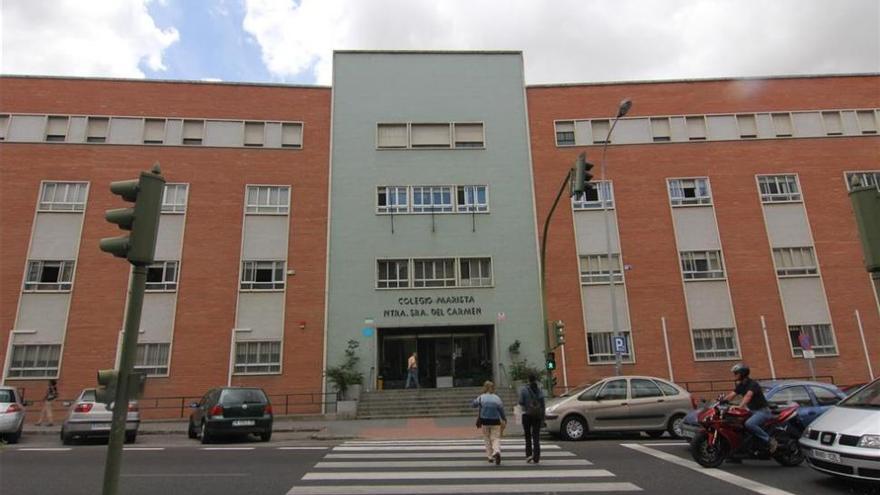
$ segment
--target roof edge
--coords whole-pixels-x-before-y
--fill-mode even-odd
[[[810,79],[831,78],[854,77],[880,77],[880,72],[870,72],[866,73],[815,74],[758,76],[738,77],[718,77],[696,78],[672,79],[642,80],[622,81],[558,83],[526,84],[527,88],[578,87],[583,86],[637,85],[648,84],[690,83],[701,82],[730,81],[784,80],[782,79]]]
[[[255,87],[275,87],[309,89],[331,89],[331,86],[319,85],[292,84],[278,83],[250,82],[214,81],[196,80],[151,79],[143,78],[124,78],[102,77],[71,76],[38,75],[16,74],[10,74],[0,73],[0,79],[39,79],[60,80],[83,81],[103,81],[133,83],[189,84],[208,85],[242,86]]]
[[[334,54],[439,54],[462,55],[491,54],[522,55],[523,50],[333,50]]]

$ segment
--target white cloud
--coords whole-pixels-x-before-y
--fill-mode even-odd
[[[880,72],[880,4],[874,0],[652,0],[619,0],[613,1],[555,0],[547,3],[533,0],[245,0],[246,15],[243,26],[259,43],[265,65],[279,79],[302,79],[313,73],[320,84],[330,84],[333,49],[511,49],[524,51],[527,83],[820,73]]]
[[[145,74],[138,66],[143,62],[152,70],[164,70],[163,51],[180,38],[175,28],[159,29],[147,10],[148,0],[61,0],[50,2],[22,0],[4,0],[2,11],[2,55],[0,62],[0,72],[10,74],[66,75],[144,78]]]

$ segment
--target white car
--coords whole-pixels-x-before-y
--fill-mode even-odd
[[[68,416],[63,423],[60,435],[63,444],[68,445],[78,438],[101,437],[109,437],[111,428],[113,412],[103,403],[97,402],[95,389],[84,389],[76,400],[71,403],[65,403],[69,408]],[[125,443],[132,443],[136,441],[140,420],[138,405],[136,401],[130,401],[128,407],[125,431]]]
[[[19,391],[13,387],[2,386],[0,389],[0,438],[3,438],[10,443],[17,443],[20,439],[25,418],[25,406],[28,404],[23,400]]]
[[[833,475],[867,480],[880,481],[880,378],[863,387],[830,409],[816,420],[805,430],[800,442],[801,448],[810,466],[818,471]]]

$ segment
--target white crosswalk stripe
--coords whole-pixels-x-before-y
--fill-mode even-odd
[[[520,439],[506,439],[502,441],[502,462],[500,466],[487,463],[482,440],[468,440],[350,441],[332,448],[325,456],[290,489],[287,495],[380,495],[499,494],[629,492],[643,490],[638,486],[629,482],[616,480],[612,472],[594,467],[591,462],[563,449],[557,444],[542,444],[541,464],[526,464],[524,457],[524,442]]]

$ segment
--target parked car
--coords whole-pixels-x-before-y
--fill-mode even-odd
[[[582,440],[589,432],[621,432],[644,431],[653,437],[658,437],[667,431],[675,438],[681,434],[681,422],[687,413],[695,406],[689,393],[679,386],[658,378],[643,376],[618,376],[604,379],[567,397],[549,400],[547,404],[545,418],[548,431],[568,440]]]
[[[240,435],[257,434],[264,443],[270,440],[272,435],[273,415],[271,403],[263,390],[258,388],[226,387],[213,389],[207,392],[198,403],[191,404],[192,412],[189,419],[188,438],[200,438],[202,443],[209,443],[219,435],[232,434]]]
[[[799,405],[797,421],[800,427],[804,428],[828,409],[846,397],[846,394],[833,384],[808,381],[758,381],[771,407],[778,407],[795,402]],[[701,428],[697,416],[706,408],[701,408],[690,412],[686,417],[682,427],[684,439],[692,440]]]
[[[813,469],[827,474],[867,480],[880,481],[880,379],[877,379],[854,393],[831,408],[807,428],[800,440],[800,446],[809,464]]]
[[[19,391],[15,387],[0,386],[0,437],[13,444],[18,442],[21,436],[25,417],[25,407],[27,404],[23,399]]]
[[[95,389],[91,388],[83,390],[75,401],[64,404],[70,406],[67,417],[63,423],[60,435],[63,444],[68,445],[76,439],[82,439],[96,437],[109,437],[112,421],[112,411],[103,402],[97,402]],[[137,401],[129,401],[126,419],[125,438],[125,443],[135,443],[140,423],[140,416]]]

